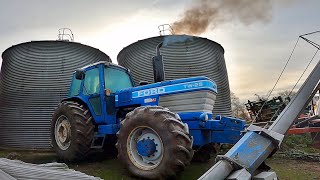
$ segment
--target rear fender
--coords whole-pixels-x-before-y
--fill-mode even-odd
[[[66,98],[61,100],[61,102],[70,101],[78,102],[80,104],[86,105],[86,107],[88,107],[84,100],[85,99],[83,99],[80,97],[72,97],[70,98]]]
[[[80,97],[72,97],[70,98],[66,98],[61,100],[61,102],[69,101],[73,101],[85,106],[90,112],[92,117],[93,117],[94,121],[94,124],[96,124],[95,119],[95,113],[94,115],[92,108],[91,110],[91,106],[88,106],[88,105],[84,99]]]

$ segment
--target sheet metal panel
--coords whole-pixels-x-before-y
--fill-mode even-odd
[[[193,92],[181,93],[169,95],[160,96],[159,105],[167,108],[173,112],[177,113],[186,112],[212,112],[214,105],[216,97],[216,94],[212,92],[208,91],[195,91]]]

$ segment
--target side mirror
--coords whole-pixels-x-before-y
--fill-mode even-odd
[[[140,86],[147,85],[149,83],[146,81],[140,81],[139,84]]]
[[[85,76],[85,74],[84,70],[80,69],[76,70],[75,74],[75,78],[78,80],[83,80]]]

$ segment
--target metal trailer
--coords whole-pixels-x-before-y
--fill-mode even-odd
[[[254,122],[253,124],[260,127],[267,126],[273,123],[275,119],[279,116],[290,100],[288,96],[284,102],[283,98],[280,96],[271,99],[272,100],[249,101],[245,104],[248,111],[251,117]],[[311,133],[313,143],[317,146],[320,140],[319,138],[320,128],[320,120],[318,107],[319,101],[319,95],[317,94],[310,103],[304,110],[297,120],[295,120],[292,126],[287,133],[288,135],[293,134],[298,134]]]
[[[285,103],[290,101],[290,99],[284,99],[280,96],[276,97],[274,97],[270,100],[264,100],[260,99],[259,101],[249,101],[248,99],[248,103],[245,104],[246,108],[250,115],[251,119],[255,121],[255,123],[260,123],[271,121],[277,118],[277,117],[282,111],[285,107],[287,103]]]

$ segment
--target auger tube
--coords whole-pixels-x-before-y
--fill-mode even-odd
[[[267,129],[262,128],[252,125],[248,127],[248,131],[227,153],[223,156],[217,156],[217,163],[198,179],[200,180],[211,180],[209,179],[221,180],[227,178],[232,172],[243,168],[251,174],[272,154],[278,149],[283,139],[284,135],[309,102],[312,97],[320,87],[319,78],[320,80],[320,61],[319,61],[304,83],[300,88],[298,92],[282,112],[271,126]]]

